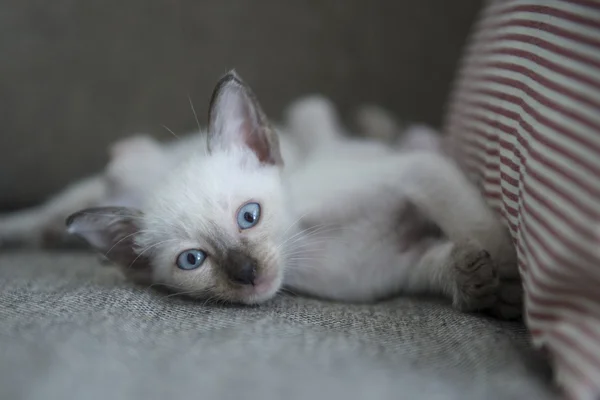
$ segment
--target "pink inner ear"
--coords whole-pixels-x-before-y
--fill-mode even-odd
[[[242,145],[250,149],[262,164],[282,165],[277,139],[253,94],[250,89],[239,81],[229,80],[222,85],[218,85],[212,99],[209,120],[209,151],[216,148],[225,149],[229,147]]]
[[[244,144],[254,152],[260,162],[264,164],[276,164],[279,162],[273,152],[272,145],[269,140],[269,135],[273,134],[268,125],[264,125],[259,115],[259,111],[253,107],[260,107],[254,103],[249,99],[244,97],[244,99],[238,106],[240,107],[239,111],[242,117],[243,122],[239,128]]]
[[[273,164],[274,161],[271,155],[270,148],[265,132],[261,132],[262,128],[253,126],[253,125],[249,120],[243,124],[244,134],[244,139],[247,146],[254,152],[261,163]]]

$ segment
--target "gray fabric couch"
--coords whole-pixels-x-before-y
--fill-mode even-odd
[[[438,300],[403,298],[372,305],[348,305],[283,295],[260,307],[249,307],[200,303],[129,284],[111,267],[100,264],[95,256],[83,253],[11,252],[0,255],[0,398],[8,400],[123,399],[286,399],[553,399],[547,363],[540,354],[531,348],[525,328],[521,323],[499,321],[479,315],[460,314]]]

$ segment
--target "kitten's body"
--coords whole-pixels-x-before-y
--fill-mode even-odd
[[[234,75],[229,75],[218,84],[213,100],[208,136],[196,135],[163,147],[147,139],[131,139],[115,147],[112,162],[105,173],[87,183],[103,196],[95,204],[138,208],[95,208],[77,213],[69,219],[69,230],[84,237],[87,241],[121,266],[128,277],[144,282],[159,283],[193,295],[254,304],[270,298],[284,285],[293,291],[343,301],[370,301],[400,293],[442,294],[450,298],[457,307],[466,310],[493,308],[503,316],[517,316],[521,297],[516,283],[503,292],[498,279],[517,279],[514,249],[506,231],[470,184],[450,161],[430,150],[400,152],[380,142],[345,138],[328,102],[315,99],[292,106],[286,126],[289,135],[278,135],[270,129],[250,90]],[[242,229],[237,221],[241,207],[251,201],[260,205],[262,214],[256,226]],[[175,261],[187,249],[199,249],[207,256],[201,267],[191,270],[178,269]],[[246,266],[252,265],[252,278],[242,285],[238,278]]]
[[[290,260],[291,265],[286,271],[286,284],[294,290],[345,301],[369,301],[399,293],[435,293],[453,296],[456,269],[450,264],[466,262],[459,257],[470,257],[481,249],[486,248],[502,268],[504,275],[514,277],[514,256],[509,239],[500,223],[454,165],[431,151],[412,151],[400,154],[387,148],[371,147],[368,152],[360,145],[344,143],[340,138],[329,146],[318,148],[301,167],[291,172],[286,185],[293,216],[300,220],[291,231],[305,231],[296,236],[302,250],[295,251],[299,261]]]

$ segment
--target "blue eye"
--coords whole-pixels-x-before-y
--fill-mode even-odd
[[[187,250],[178,255],[176,263],[179,268],[185,270],[192,270],[197,268],[201,266],[206,258],[206,255],[203,251],[195,249]]]
[[[251,228],[257,224],[260,218],[260,205],[257,203],[247,203],[239,209],[237,216],[237,222],[239,227],[243,230]]]

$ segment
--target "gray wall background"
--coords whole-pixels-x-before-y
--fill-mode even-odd
[[[36,203],[70,182],[100,169],[107,159],[106,146],[117,138],[138,132],[147,132],[159,138],[169,138],[162,124],[178,132],[194,129],[195,123],[187,100],[190,94],[203,124],[210,92],[218,77],[228,69],[235,68],[255,90],[268,114],[275,119],[289,101],[302,94],[321,92],[333,98],[345,115],[362,102],[376,102],[409,119],[439,124],[445,99],[462,46],[480,6],[479,0],[138,0],[2,0],[0,9],[0,208],[12,208]]]

